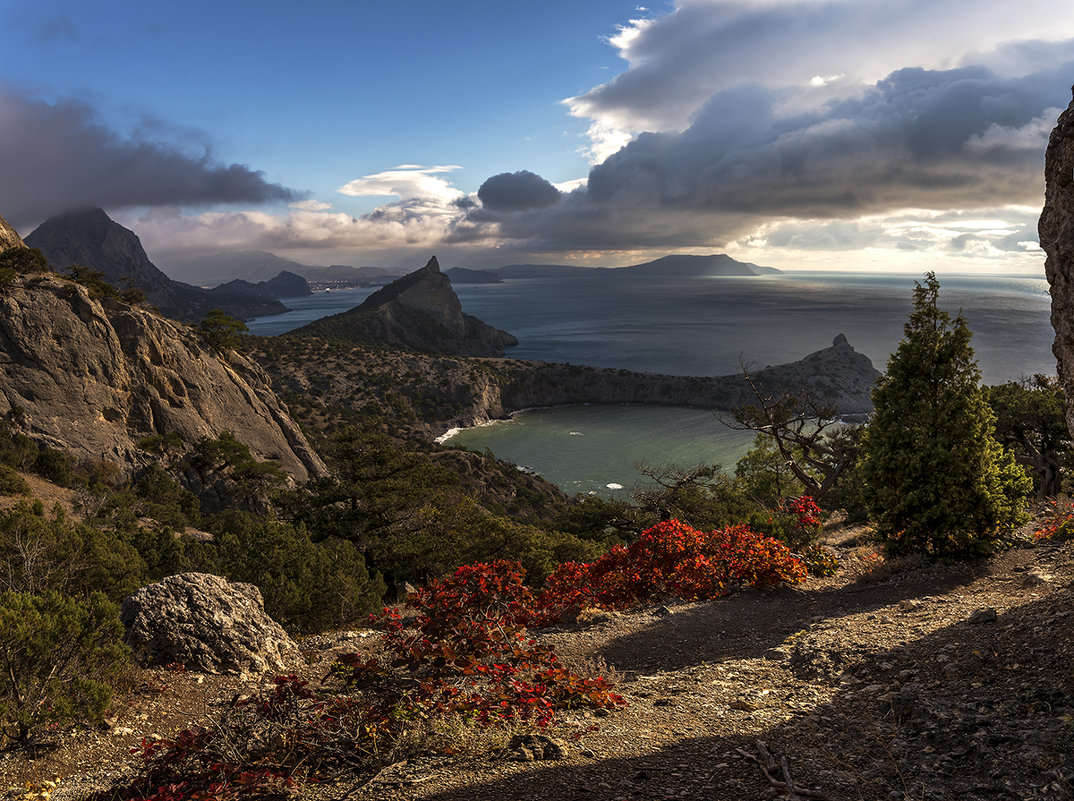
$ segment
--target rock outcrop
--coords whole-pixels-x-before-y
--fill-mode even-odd
[[[110,299],[96,300],[85,287],[49,272],[20,277],[0,287],[0,411],[15,429],[84,459],[105,459],[132,470],[147,457],[136,444],[146,437],[176,432],[189,444],[230,430],[260,460],[273,460],[298,481],[327,473],[324,466],[272,390],[262,368],[236,352],[216,353],[195,331],[148,311]]]
[[[210,310],[219,309],[240,319],[284,312],[288,309],[274,297],[250,297],[241,293],[211,292],[204,289],[173,280],[151,262],[135,233],[111,220],[102,209],[92,208],[63,214],[49,219],[36,228],[26,239],[28,246],[39,248],[54,269],[63,271],[76,264],[102,272],[106,281],[118,288],[125,288],[127,280],[144,292],[148,301],[154,305],[166,316],[185,321],[198,321],[205,318]]]
[[[1038,226],[1040,244],[1047,254],[1045,265],[1046,276],[1051,288],[1052,305],[1051,320],[1055,333],[1053,351],[1058,363],[1058,374],[1066,394],[1068,427],[1074,432],[1074,100],[1060,116],[1050,137],[1045,160],[1045,202]]]
[[[27,247],[19,235],[7,222],[1,215],[0,217],[0,253],[9,249]]]
[[[502,356],[504,348],[517,344],[517,339],[510,334],[487,325],[473,316],[465,314],[447,276],[441,272],[435,255],[423,268],[399,278],[371,295],[358,307],[343,313],[323,318],[295,331],[291,335],[308,335],[334,338],[359,344],[385,344],[413,349],[420,352],[464,356]]]
[[[266,614],[260,590],[252,584],[232,582],[218,576],[202,573],[185,573],[171,576],[135,592],[122,603],[120,618],[127,631],[127,642],[143,665],[181,664],[189,670],[211,673],[261,673],[267,670],[284,670],[299,658],[299,648],[282,628]]]

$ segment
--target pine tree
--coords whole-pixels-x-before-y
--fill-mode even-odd
[[[866,431],[862,479],[866,506],[890,554],[923,553],[934,556],[967,556],[988,551],[999,534],[1022,519],[1026,497],[1032,489],[1029,478],[993,436],[994,418],[979,384],[980,375],[970,343],[971,333],[961,313],[953,319],[937,306],[939,283],[931,271],[914,290],[914,308],[904,327],[904,336],[873,391],[874,412]]]

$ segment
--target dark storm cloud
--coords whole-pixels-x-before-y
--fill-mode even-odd
[[[74,99],[48,103],[0,87],[0,158],[5,178],[0,183],[0,211],[14,226],[32,224],[60,211],[89,206],[111,208],[172,205],[202,205],[219,203],[289,201],[299,198],[295,191],[266,181],[261,173],[239,164],[221,165],[207,154],[200,157],[188,155],[174,146],[142,138],[126,139],[100,123],[93,108]]]
[[[1041,202],[1043,151],[1057,112],[1069,102],[1074,60],[1049,71],[1021,78],[1002,78],[981,67],[941,71],[905,69],[893,73],[855,98],[831,102],[819,110],[787,116],[780,114],[790,98],[787,93],[756,86],[731,88],[712,97],[683,133],[645,133],[591,170],[587,188],[571,193],[553,207],[527,215],[498,215],[486,205],[484,219],[495,218],[505,236],[541,244],[562,236],[566,247],[651,246],[673,241],[682,244],[724,243],[766,222],[781,219],[854,218],[906,208],[980,208]]]
[[[504,173],[490,177],[480,187],[477,194],[483,205],[487,210],[511,212],[540,208],[554,204],[561,196],[560,191],[544,178],[529,171],[524,170],[512,173]]]

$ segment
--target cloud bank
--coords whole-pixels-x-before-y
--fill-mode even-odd
[[[101,123],[95,110],[84,102],[69,99],[50,103],[0,86],[0,164],[4,165],[4,179],[0,184],[0,211],[18,228],[70,209],[88,206],[119,208],[166,205],[256,204],[297,200],[300,196],[294,190],[266,181],[262,173],[238,164],[224,165],[216,162],[208,152],[195,157],[169,144],[140,137],[127,138]]]

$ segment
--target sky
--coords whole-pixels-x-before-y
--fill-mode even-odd
[[[51,214],[96,205],[139,234],[151,258],[166,270],[193,255],[224,250],[265,250],[303,263],[418,268],[435,252],[444,268],[550,263],[621,266],[672,253],[717,253],[778,268],[1044,273],[1035,227],[1043,200],[1043,153],[1057,116],[1070,103],[1074,72],[1074,3],[1061,0],[902,0],[676,0],[645,6],[618,0],[392,0],[309,0],[305,3],[190,0],[182,4],[119,0],[0,0],[0,213],[24,236]]]

